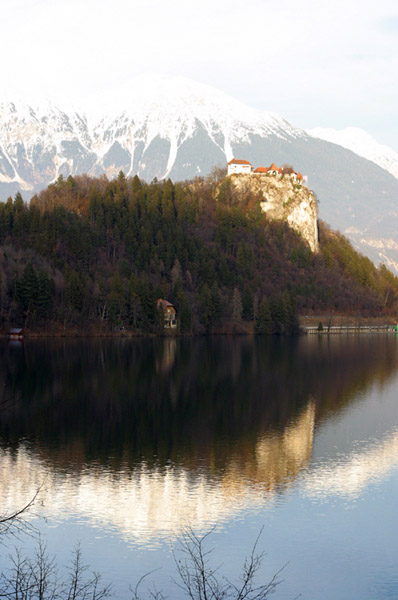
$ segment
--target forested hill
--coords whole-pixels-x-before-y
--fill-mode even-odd
[[[145,184],[136,177],[127,180],[122,173],[113,181],[85,176],[61,178],[25,205],[19,194],[0,205],[0,326],[3,333],[10,326],[19,326],[36,331],[96,333],[118,331],[161,332],[163,320],[156,307],[157,298],[163,298],[173,303],[177,310],[179,332],[257,331],[261,333],[290,333],[297,329],[297,312],[324,311],[372,315],[391,312],[397,305],[398,281],[384,266],[378,269],[369,260],[356,253],[345,238],[320,223],[320,252],[315,256],[302,239],[283,222],[271,221],[260,211],[259,198],[252,194],[233,200],[218,187],[216,172],[207,178],[179,184],[168,182]]]

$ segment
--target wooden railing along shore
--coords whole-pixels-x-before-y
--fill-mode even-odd
[[[398,334],[398,327],[389,325],[367,325],[363,326],[359,325],[343,325],[339,326],[323,326],[323,328],[319,328],[319,326],[306,326],[302,328],[305,334],[326,334],[361,333],[393,333]]]

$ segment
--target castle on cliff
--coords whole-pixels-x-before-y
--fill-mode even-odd
[[[238,174],[265,174],[275,176],[288,176],[298,183],[306,185],[307,183],[307,177],[295,172],[292,167],[277,167],[274,162],[268,167],[263,167],[261,166],[254,169],[251,163],[246,160],[233,158],[228,164],[227,175]]]

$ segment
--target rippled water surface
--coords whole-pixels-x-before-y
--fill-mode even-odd
[[[121,600],[132,598],[129,589],[146,572],[160,568],[150,577],[173,599],[184,597],[170,580],[175,575],[172,549],[180,533],[189,527],[200,534],[215,528],[209,542],[214,548],[214,560],[232,578],[262,528],[260,546],[266,553],[259,579],[266,580],[284,564],[283,581],[273,597],[285,600],[301,595],[302,599],[381,599],[398,597],[398,340],[394,335],[353,337],[305,337],[294,340],[239,338],[65,341],[26,341],[24,345],[0,343],[0,482],[3,514],[24,505],[40,486],[39,498],[30,517],[62,564],[80,539],[86,561],[114,584],[115,596]],[[7,545],[0,547],[0,560],[7,569]],[[27,537],[20,542],[30,551],[35,541]]]

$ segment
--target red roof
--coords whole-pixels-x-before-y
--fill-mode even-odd
[[[165,312],[168,309],[166,308],[171,308],[175,310],[175,309],[174,305],[166,300],[159,298],[157,301],[157,307],[159,308],[160,304]]]
[[[227,164],[235,164],[250,165],[251,167],[251,163],[249,161],[238,159],[233,159]]]
[[[259,167],[254,170],[254,173],[267,173],[269,169],[265,167]]]
[[[270,167],[269,166],[269,170],[278,170],[278,167],[274,164],[276,163],[272,163]]]
[[[303,180],[303,175],[302,177],[301,173],[297,173],[297,179]]]

